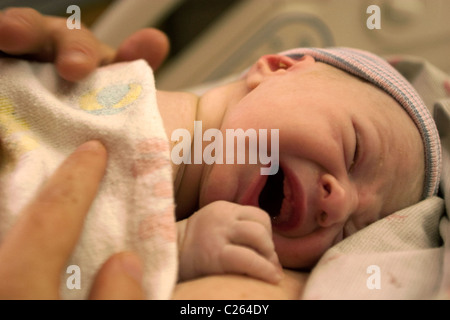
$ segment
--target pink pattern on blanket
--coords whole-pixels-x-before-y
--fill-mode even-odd
[[[132,170],[133,177],[137,178],[136,177],[149,174],[166,166],[170,164],[170,160],[168,155],[169,149],[168,142],[162,139],[154,138],[139,142],[136,148],[137,148],[138,157],[135,161],[133,165]]]
[[[174,205],[170,205],[158,212],[153,212],[150,214],[140,222],[139,227],[138,233],[141,240],[146,240],[152,238],[159,237],[169,242],[176,242],[176,234],[174,218],[173,211],[174,213]]]
[[[406,215],[394,214],[396,213],[392,214],[386,217],[386,220],[389,221],[394,221],[403,222],[406,218],[407,220],[407,216]]]

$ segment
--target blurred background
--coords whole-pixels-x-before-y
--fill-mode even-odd
[[[217,80],[240,71],[247,67],[263,54],[277,52],[295,47],[304,46],[324,47],[329,46],[348,46],[366,49],[381,55],[406,54],[423,57],[450,74],[450,0],[66,0],[0,0],[0,9],[11,6],[25,6],[34,8],[42,13],[67,17],[71,16],[66,11],[67,7],[74,4],[80,6],[82,22],[91,28],[100,39],[114,47],[130,34],[138,29],[149,26],[156,27],[166,32],[171,40],[171,55],[156,75],[158,88],[172,90],[194,87],[198,84]],[[381,29],[369,29],[366,24],[372,13],[365,12],[371,4],[380,7]]]

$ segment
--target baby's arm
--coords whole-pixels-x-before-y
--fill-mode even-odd
[[[282,270],[277,257],[272,239],[270,216],[257,207],[245,206],[223,201],[217,201],[206,206],[195,213],[191,217],[177,223],[178,229],[179,265],[179,280],[186,280],[201,276],[228,273],[243,274],[272,283],[278,283],[282,277]]]

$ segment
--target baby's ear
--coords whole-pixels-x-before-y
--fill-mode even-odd
[[[308,58],[314,59],[308,56],[299,57],[298,59],[294,59],[288,56],[280,55],[276,54],[274,55],[265,55],[260,58],[249,70],[246,76],[246,82],[249,89],[253,89],[257,87],[265,78],[280,74],[286,72],[290,68],[298,64],[304,62]]]

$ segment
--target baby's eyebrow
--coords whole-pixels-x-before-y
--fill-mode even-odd
[[[296,53],[292,53],[294,54],[290,54],[286,55],[286,56],[291,58],[295,60],[297,60],[301,59],[304,55],[305,54]]]

